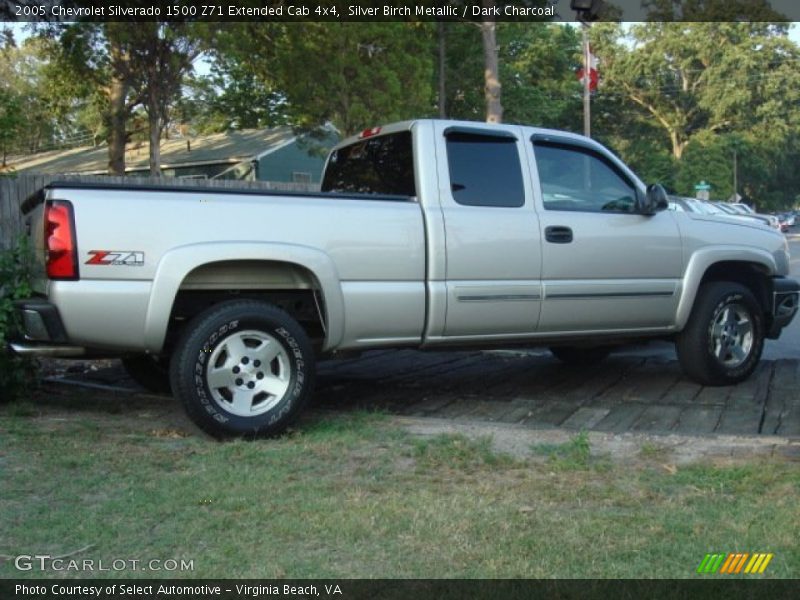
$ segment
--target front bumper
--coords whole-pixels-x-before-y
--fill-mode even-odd
[[[800,284],[796,280],[785,278],[773,278],[773,291],[771,323],[767,336],[770,339],[778,339],[783,328],[789,325],[797,312],[800,305]]]
[[[79,356],[85,354],[85,348],[78,346],[70,345],[66,332],[57,309],[54,305],[42,299],[28,299],[14,302],[16,316],[17,328],[10,337],[9,348],[14,352],[21,355],[34,356],[64,357]]]

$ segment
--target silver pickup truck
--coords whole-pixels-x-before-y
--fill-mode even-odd
[[[585,363],[602,359],[617,344],[644,338],[673,338],[686,375],[707,385],[733,384],[749,376],[758,363],[766,338],[776,338],[798,310],[798,282],[788,279],[789,255],[785,236],[760,224],[727,217],[668,211],[663,188],[645,185],[613,153],[591,140],[571,133],[518,126],[419,119],[367,130],[335,147],[327,160],[321,193],[292,194],[179,187],[146,187],[53,183],[24,205],[42,268],[35,298],[17,303],[22,329],[11,348],[21,354],[60,356],[120,356],[133,377],[150,388],[171,389],[200,428],[216,435],[275,434],[288,427],[312,395],[316,357],[377,348],[548,346],[560,360]]]

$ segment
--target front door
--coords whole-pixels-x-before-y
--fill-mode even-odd
[[[538,177],[537,204],[540,220],[543,266],[542,270],[543,300],[539,328],[540,332],[579,332],[663,329],[671,324],[677,308],[682,262],[681,238],[673,215],[667,210],[648,217],[634,212],[638,190],[632,179],[614,159],[593,147],[564,139],[536,139],[532,143]]]

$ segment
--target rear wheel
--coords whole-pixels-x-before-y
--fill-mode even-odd
[[[765,334],[763,313],[753,294],[744,286],[731,282],[710,282],[701,287],[689,320],[685,328],[677,337],[676,348],[681,367],[688,376],[698,382],[707,385],[730,385],[745,380],[756,368],[763,350]]]
[[[566,364],[587,366],[598,363],[604,360],[612,351],[612,346],[595,346],[591,347],[571,346],[555,346],[550,348],[551,353],[557,358]]]
[[[248,435],[257,436],[276,435],[283,431],[297,418],[311,396],[314,380],[314,357],[311,345],[303,328],[284,311],[263,302],[244,300],[227,302],[211,308],[194,319],[187,327],[176,348],[170,369],[173,391],[182,401],[190,418],[201,428],[215,436]]]

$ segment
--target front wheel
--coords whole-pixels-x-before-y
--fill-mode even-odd
[[[311,397],[314,381],[314,357],[312,347],[304,330],[290,315],[273,306],[259,301],[243,300],[222,303],[197,316],[187,327],[176,348],[170,371],[173,392],[181,399],[190,418],[202,429],[215,436],[266,436],[280,434],[296,419]]]
[[[743,381],[755,370],[763,350],[765,336],[763,312],[753,294],[744,286],[731,282],[712,282],[701,286],[687,325],[677,337],[676,346],[679,361],[685,373],[699,383],[707,385],[731,385]]]

